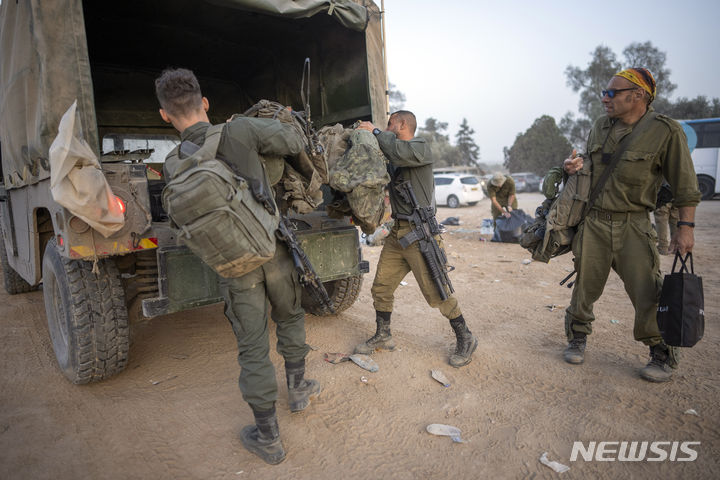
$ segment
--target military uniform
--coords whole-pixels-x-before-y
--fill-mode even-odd
[[[699,203],[700,194],[685,135],[678,123],[663,115],[657,115],[645,129],[628,146],[573,240],[573,248],[577,277],[570,305],[566,311],[566,332],[569,340],[573,340],[573,333],[589,334],[592,330],[591,324],[594,319],[593,304],[601,296],[611,268],[618,273],[635,308],[634,338],[652,347],[663,342],[655,318],[661,285],[660,264],[656,247],[657,237],[649,218],[649,212],[654,209],[658,191],[664,176],[670,183],[677,207],[694,206]],[[600,159],[605,154],[614,152],[620,140],[631,132],[633,127],[613,122],[606,115],[595,122],[588,140],[586,161],[591,161],[593,188],[607,166]]]
[[[518,208],[515,183],[511,176],[506,176],[505,182],[499,187],[488,183],[487,188],[489,198],[495,197],[500,205],[503,207],[508,206],[510,196],[515,196],[511,205],[510,205],[513,210]],[[495,205],[491,203],[491,211],[493,219],[497,219],[503,212],[497,209]]]
[[[679,219],[679,210],[670,202],[661,206],[654,211],[654,215],[656,228],[658,239],[657,247],[660,254],[664,255],[668,254],[669,242],[677,228],[677,223]]]
[[[305,342],[304,311],[301,306],[301,286],[290,255],[284,245],[278,243],[274,258],[260,267],[238,278],[220,278],[220,286],[225,302],[225,312],[235,334],[238,346],[238,362],[241,367],[239,385],[244,398],[254,409],[267,410],[272,409],[277,398],[277,385],[274,368],[269,358],[268,316],[272,307],[272,318],[277,324],[278,351],[288,364],[302,362],[310,349]],[[235,170],[254,178],[267,180],[259,155],[297,155],[303,147],[302,140],[291,127],[276,120],[241,117],[228,123],[218,148],[218,155],[224,158]],[[209,123],[199,122],[183,130],[181,140],[188,140],[198,145],[203,144]],[[166,176],[172,173],[173,165],[165,163]]]
[[[461,311],[455,298],[451,294],[443,302],[430,275],[417,243],[410,245],[404,250],[397,240],[411,231],[409,221],[396,219],[391,232],[384,244],[378,264],[376,274],[371,291],[373,298],[375,310],[381,312],[389,312],[393,310],[394,292],[408,272],[412,271],[428,304],[434,308],[438,308],[446,318],[453,319],[461,316]],[[420,206],[434,205],[434,179],[432,169],[433,161],[430,150],[424,139],[414,138],[408,141],[398,140],[394,133],[386,131],[376,135],[381,149],[389,161],[391,173],[390,202],[394,218],[397,214],[408,215],[413,212],[412,207],[401,198],[391,185],[398,178],[410,181],[417,200]],[[442,241],[439,235],[435,238],[442,248]]]

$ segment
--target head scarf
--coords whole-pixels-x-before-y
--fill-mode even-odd
[[[650,102],[654,100],[656,93],[656,83],[652,74],[648,69],[642,68],[630,68],[615,74],[615,76],[622,77],[637,85],[644,90],[650,95]]]

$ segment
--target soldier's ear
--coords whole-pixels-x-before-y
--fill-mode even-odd
[[[209,101],[206,97],[202,97],[202,100],[203,108],[205,112],[209,111]]]
[[[168,115],[164,109],[160,108],[159,111],[160,115],[164,122],[169,123],[171,123],[171,121]]]

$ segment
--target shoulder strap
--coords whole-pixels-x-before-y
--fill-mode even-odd
[[[622,139],[612,156],[609,165],[604,171],[602,175],[589,197],[588,202],[584,210],[583,219],[594,205],[600,192],[616,166],[619,162],[620,158],[630,144],[632,139],[637,137],[637,134],[645,129],[650,123],[650,119],[653,119],[658,115],[651,111],[646,113],[628,135]]]

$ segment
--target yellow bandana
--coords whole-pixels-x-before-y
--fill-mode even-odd
[[[655,97],[656,93],[656,83],[654,78],[650,71],[644,68],[630,68],[615,74],[615,76],[622,77],[637,85],[644,90],[649,93],[651,102]]]

